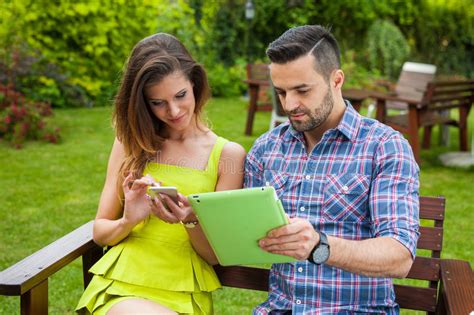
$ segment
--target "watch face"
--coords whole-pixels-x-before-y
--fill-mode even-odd
[[[313,261],[317,264],[321,264],[325,262],[326,262],[329,257],[329,247],[325,245],[321,246],[320,246],[314,251],[313,256]]]

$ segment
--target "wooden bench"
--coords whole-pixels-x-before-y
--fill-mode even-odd
[[[474,100],[474,80],[461,80],[459,81],[436,81],[428,83],[427,87],[420,100],[417,94],[411,97],[407,93],[402,97],[398,93],[386,94],[374,92],[370,95],[377,100],[377,112],[376,116],[378,120],[407,135],[417,161],[420,162],[420,147],[418,134],[418,130],[423,127],[425,128],[423,143],[423,148],[430,148],[431,130],[434,125],[449,125],[459,127],[459,137],[460,148],[463,152],[468,150],[468,115]],[[387,108],[387,102],[402,102],[408,104],[408,114],[389,115]],[[453,108],[459,108],[459,118],[456,120],[441,113]]]
[[[421,234],[418,244],[418,248],[430,251],[428,257],[417,256],[407,278],[429,281],[424,287],[403,285],[395,285],[396,299],[402,308],[426,311],[430,313],[445,314],[469,314],[474,308],[474,275],[469,262],[451,259],[441,259],[440,256],[443,245],[443,225],[445,214],[445,199],[438,197],[420,197],[420,218],[431,221],[432,225],[420,227]],[[82,256],[84,285],[86,287],[91,278],[87,271],[102,255],[102,249],[95,244],[92,239],[92,228],[93,222],[91,221],[12,266],[0,272],[0,295],[21,296],[21,315],[31,314],[40,315],[48,313],[48,279],[56,272],[77,258]],[[223,286],[247,289],[267,291],[269,270],[259,268],[240,266],[226,267],[214,266]]]

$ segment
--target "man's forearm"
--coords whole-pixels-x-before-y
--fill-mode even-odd
[[[328,236],[330,247],[331,245],[330,256],[326,264],[343,269],[347,271],[373,277],[383,277],[404,278],[410,269],[412,264],[412,258],[408,249],[396,240],[388,237],[382,237],[369,239],[361,241],[354,241]]]

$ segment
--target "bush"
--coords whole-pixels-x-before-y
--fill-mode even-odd
[[[407,42],[400,30],[391,22],[384,20],[376,20],[369,29],[367,35],[368,58],[371,67],[378,70],[389,77],[394,78],[398,77],[402,64],[407,59],[409,52],[409,47]]]
[[[11,52],[11,47],[17,47],[23,42],[34,52],[38,52],[37,58],[42,62],[47,60],[49,65],[54,65],[55,74],[50,76],[41,76],[41,69],[34,69],[22,83],[39,84],[38,89],[32,89],[28,92],[38,99],[54,99],[53,105],[59,105],[58,99],[66,99],[63,105],[67,105],[82,93],[93,101],[100,99],[110,99],[117,84],[117,79],[130,50],[137,41],[155,32],[159,14],[153,1],[131,1],[116,0],[112,1],[61,1],[57,2],[41,1],[12,1],[0,2],[2,17],[0,21],[0,40],[3,44],[0,50],[0,57],[8,56]]]
[[[367,69],[364,64],[361,60],[363,56],[358,56],[354,50],[347,50],[342,52],[341,59],[341,67],[344,72],[345,76],[344,88],[360,88],[372,90],[376,90],[379,88],[376,84],[377,79],[382,79],[382,76],[379,70],[373,68]]]
[[[207,73],[213,96],[233,96],[242,95],[243,91],[245,91],[246,87],[242,80],[246,79],[246,63],[243,59],[239,59],[234,66],[226,66],[222,63],[216,63],[206,66]]]
[[[41,102],[46,102],[51,104],[55,107],[70,107],[89,106],[91,102],[83,88],[79,85],[71,84],[69,76],[58,66],[46,60],[39,51],[34,51],[24,42],[9,47],[3,52],[4,56],[3,61],[0,61],[0,83],[5,84],[13,84],[15,90],[27,95],[29,99]]]
[[[0,85],[0,138],[10,143],[17,148],[21,148],[23,144],[26,140],[41,140],[53,143],[57,143],[60,139],[59,128],[55,128],[45,119],[53,114],[50,103],[33,101],[27,99],[20,93],[16,91],[11,86]]]

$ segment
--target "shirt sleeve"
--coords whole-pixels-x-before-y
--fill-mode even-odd
[[[244,185],[245,188],[260,187],[264,186],[263,183],[263,176],[262,151],[262,144],[259,138],[255,143],[246,157],[245,164],[245,168]]]
[[[419,168],[415,161],[411,147],[405,138],[399,133],[395,133],[381,141],[376,152],[375,159],[374,180],[372,181],[370,197],[371,217],[373,224],[372,230],[374,237],[390,237],[395,239],[405,246],[415,258],[416,253],[416,246],[419,235]]]

